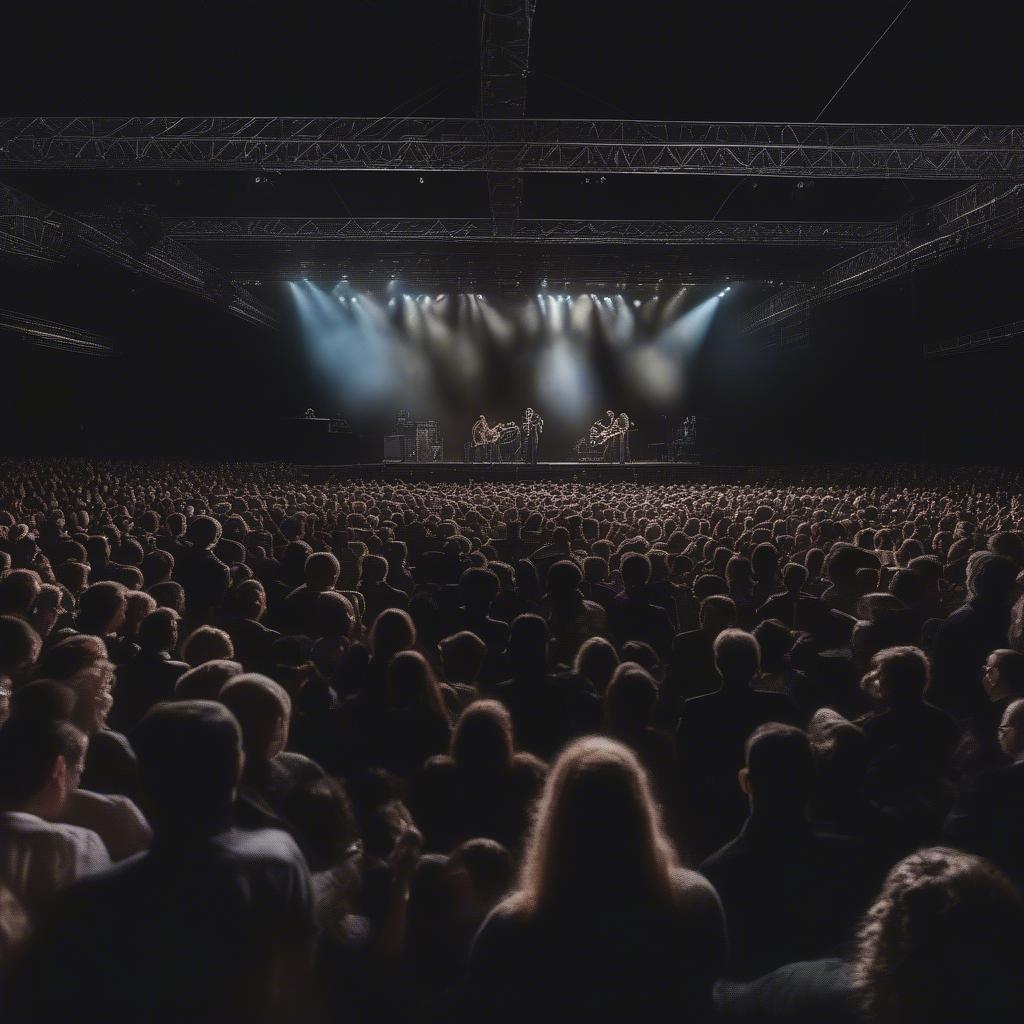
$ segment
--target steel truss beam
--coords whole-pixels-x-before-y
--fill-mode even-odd
[[[184,217],[163,220],[165,234],[181,240],[209,242],[366,241],[486,241],[531,243],[616,245],[631,244],[700,245],[752,244],[833,247],[891,245],[896,241],[896,224],[880,222],[585,220],[519,219],[505,226],[488,219],[466,218],[298,218],[276,217]]]
[[[0,186],[0,251],[16,256],[54,262],[64,259],[70,253],[71,241],[65,229],[61,215],[40,205],[34,205],[30,208],[9,189]]]
[[[228,312],[247,321],[272,327],[277,319],[272,310],[206,260],[174,238],[160,237],[142,250],[122,220],[106,217],[70,216],[44,206],[16,190],[0,182],[0,250],[17,255],[36,255],[31,249],[39,248],[47,231],[55,241],[52,258],[61,258],[73,242],[100,254],[117,265],[222,304]]]
[[[0,118],[0,169],[167,169],[208,168],[234,170],[374,170],[649,173],[840,178],[1024,179],[1024,126],[916,125],[813,125],[798,123],[740,123],[527,119],[272,117],[65,117],[32,116]]]
[[[998,344],[1016,337],[1024,336],[1024,319],[978,332],[963,335],[950,339],[926,342],[923,351],[925,358],[935,358],[965,353]]]
[[[69,325],[36,317],[6,309],[0,309],[0,331],[16,335],[29,343],[44,347],[90,355],[109,355],[113,353],[113,348],[97,335]]]
[[[538,291],[546,280],[557,291],[608,292],[627,287],[671,289],[685,284],[748,280],[772,279],[786,284],[811,278],[822,266],[815,249],[804,248],[787,255],[783,269],[771,248],[752,250],[744,246],[691,249],[682,247],[636,246],[630,249],[628,260],[615,247],[532,247],[463,243],[454,259],[452,245],[397,242],[374,246],[328,243],[257,245],[247,242],[214,246],[196,241],[195,245],[232,269],[235,281],[266,284],[276,280],[288,281],[303,277],[333,285],[343,276],[371,292],[395,278],[406,292],[474,291]]]
[[[530,37],[536,0],[480,0],[480,44],[481,76],[480,113],[484,118],[523,118],[526,108]],[[490,209],[495,220],[503,225],[518,219],[522,204],[522,176],[513,172],[488,172],[488,185]]]
[[[924,264],[944,258],[959,250],[1011,234],[1024,224],[1024,183],[1015,184],[984,182],[971,187],[922,211],[906,215],[897,222],[897,242],[862,252],[830,268],[810,283],[796,285],[772,296],[752,309],[744,319],[744,328],[749,331],[778,324],[806,314],[812,306],[877,285],[917,269]]]

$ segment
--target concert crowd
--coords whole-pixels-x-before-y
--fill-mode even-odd
[[[289,465],[0,461],[0,1007],[4,1021],[686,1021],[999,1022],[1017,1020],[1024,931],[1024,478],[1004,471],[852,468],[708,483],[423,483],[382,479],[313,481]]]

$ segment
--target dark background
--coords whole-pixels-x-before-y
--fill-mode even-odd
[[[477,4],[468,0],[411,3],[292,4],[264,11],[245,5],[9,5],[4,15],[3,107],[7,114],[474,114],[479,98]],[[921,344],[1020,318],[1021,250],[998,245],[962,253],[936,266],[813,310],[805,349],[766,352],[732,328],[743,302],[724,306],[694,365],[685,407],[713,421],[714,455],[724,462],[926,458],[937,461],[1019,462],[1021,347],[1012,343],[969,355],[925,361]],[[315,393],[289,322],[284,285],[264,285],[260,297],[279,303],[287,323],[280,334],[248,325],[188,295],[79,254],[64,264],[43,267],[0,256],[0,305],[82,326],[113,341],[118,354],[106,360],[41,350],[0,334],[0,442],[4,451],[110,452],[228,457],[281,454],[278,417],[302,412]],[[539,0],[533,29],[527,111],[530,116],[812,121],[903,2],[678,4],[640,0],[626,4]],[[828,108],[826,121],[1018,123],[1024,75],[1016,35],[1001,26],[1008,8],[1000,3],[963,4],[915,1]],[[488,215],[484,175],[288,173],[261,191],[241,173],[44,173],[5,175],[3,180],[67,212],[112,210],[125,198],[155,204],[163,214]],[[583,183],[577,174],[526,177],[523,216],[887,220],[964,188],[967,183],[819,181],[799,190],[791,180],[611,175],[603,185]]]

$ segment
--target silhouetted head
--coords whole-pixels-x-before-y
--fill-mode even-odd
[[[213,701],[187,700],[157,705],[146,714],[133,732],[133,744],[138,760],[139,775],[148,813],[158,840],[207,835],[221,831],[231,824],[235,791],[242,768],[242,737],[238,722],[226,707]]]
[[[0,615],[0,675],[8,677],[15,686],[27,680],[40,653],[42,642],[38,634],[24,619],[11,615]]]
[[[471,775],[478,774],[489,776],[507,771],[511,764],[514,751],[514,737],[511,717],[504,705],[494,700],[473,701],[463,710],[456,723],[452,734],[450,752],[458,767]]]
[[[468,630],[463,630],[441,640],[438,646],[442,667],[448,681],[473,685],[483,665],[487,650],[486,644],[474,633]]]
[[[547,653],[550,634],[547,623],[539,615],[523,614],[515,618],[511,624],[509,648],[509,657],[515,669],[520,670],[543,669],[547,663]]]
[[[629,748],[608,738],[588,737],[570,744],[559,756],[548,777],[525,853],[517,900],[527,910],[537,914],[567,914],[576,921],[606,914],[610,905],[661,907],[670,899],[675,853],[663,832],[645,772]]]
[[[150,652],[172,652],[178,644],[180,616],[170,608],[157,608],[149,613],[143,620],[139,628],[138,639],[142,650]]]
[[[755,636],[743,630],[731,628],[722,631],[715,640],[713,649],[716,668],[727,686],[740,688],[748,686],[760,669],[760,648]]]
[[[814,766],[807,734],[797,728],[779,723],[767,723],[756,728],[747,741],[745,751],[745,766],[740,772],[740,785],[750,801],[753,812],[760,815],[802,816],[811,791],[814,775]]]
[[[932,847],[909,855],[891,870],[879,895],[861,923],[853,964],[855,981],[870,1020],[879,1024],[959,1024],[966,1021],[1006,1024],[1020,1019],[1019,967],[1024,951],[1024,901],[1019,890],[989,862],[956,850]]]
[[[1015,564],[1007,558],[987,552],[976,552],[968,558],[966,573],[967,588],[972,598],[996,604],[1009,602],[1014,592],[1017,572]]]
[[[416,630],[410,615],[402,609],[388,608],[381,612],[374,622],[370,632],[369,643],[372,654],[376,658],[389,661],[392,656],[400,651],[413,647],[416,641]]]
[[[234,648],[229,633],[213,626],[199,626],[182,642],[181,653],[182,659],[194,668],[208,661],[234,658]]]
[[[181,675],[175,684],[174,694],[176,700],[216,700],[223,686],[231,679],[243,673],[243,667],[239,662],[228,659],[214,659],[189,670]]]
[[[614,672],[605,695],[605,711],[608,722],[613,731],[620,736],[639,733],[651,724],[658,696],[658,688],[654,679],[648,671],[636,663],[627,661],[620,664]]]
[[[69,794],[75,789],[83,766],[87,743],[85,735],[69,722],[14,716],[0,731],[0,809],[7,811],[24,811],[46,818],[58,816]]]
[[[633,552],[626,555],[621,561],[620,570],[624,587],[627,593],[634,593],[642,591],[649,581],[651,576],[651,562],[646,554]]]
[[[582,643],[575,656],[573,667],[574,671],[585,678],[598,693],[604,693],[619,662],[619,657],[610,641],[602,637],[595,636],[589,638]]]
[[[254,762],[269,761],[283,750],[287,742],[292,707],[290,697],[283,687],[269,677],[255,673],[244,673],[234,677],[224,685],[218,699],[232,712],[242,731],[243,746],[247,759]]]
[[[869,673],[862,680],[862,688],[891,707],[899,707],[919,702],[923,699],[930,683],[930,670],[927,658],[919,648],[911,646],[899,646],[883,649],[873,656]]]
[[[90,586],[83,592],[79,600],[79,608],[77,622],[79,631],[102,636],[117,633],[124,626],[126,610],[126,589],[122,584],[111,581],[101,581]]]

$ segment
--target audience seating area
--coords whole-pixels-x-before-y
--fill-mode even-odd
[[[1018,1019],[1024,906],[1024,476],[1003,470],[858,467],[754,473],[742,483],[312,481],[290,465],[0,460],[0,1013],[5,1021],[643,1021],[1003,1022]]]

